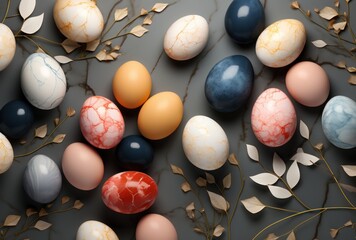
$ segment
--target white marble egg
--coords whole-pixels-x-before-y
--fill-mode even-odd
[[[1,174],[7,171],[11,166],[13,162],[14,156],[14,154],[13,149],[11,144],[5,136],[1,133],[0,134],[0,174]]]
[[[205,170],[215,170],[223,166],[227,159],[229,154],[229,142],[226,134],[221,126],[215,121],[206,116],[198,115],[193,117],[187,122],[183,131],[182,140],[184,152],[189,161],[194,165],[199,168]]]
[[[99,38],[103,30],[104,26],[104,21],[103,16],[100,10],[96,5],[96,1],[90,0],[56,0],[53,11],[53,16],[56,24],[61,33],[66,37],[71,40],[75,42],[86,43],[93,41]]]
[[[187,15],[175,21],[168,29],[165,35],[164,40],[164,49],[167,55],[172,59],[182,61],[191,59],[198,55],[204,48],[208,42],[209,28],[208,24],[205,18],[199,15]]]
[[[110,227],[103,223],[98,221],[93,220],[89,220],[81,224],[77,231],[76,240],[119,240],[119,239],[116,234]]]
[[[61,67],[55,59],[46,54],[42,53],[33,53],[28,57],[23,65],[21,75],[21,84],[22,90],[25,96],[30,103],[34,106],[40,109],[45,110],[49,110],[54,108],[58,106],[62,101],[64,97],[66,92],[66,88],[67,84],[65,75]]]
[[[4,70],[10,63],[12,60],[15,54],[16,48],[16,43],[14,35],[10,28],[8,27],[4,24],[0,23],[0,71]]]
[[[305,45],[306,39],[306,31],[304,27],[303,23],[295,19],[283,19],[273,23],[266,28],[259,36],[256,43],[256,47],[255,47],[257,56],[262,63],[267,66],[275,68],[282,67],[286,66],[294,61],[301,53]]]

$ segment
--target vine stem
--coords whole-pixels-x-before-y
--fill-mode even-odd
[[[41,49],[47,54],[51,56],[52,56],[50,53],[38,44],[31,38],[29,36],[25,35],[16,34],[15,37],[20,37],[28,39],[31,43],[33,43],[36,47]]]
[[[275,210],[287,212],[296,213],[299,211],[289,209],[281,208],[268,205],[265,205],[265,207]]]
[[[11,2],[11,0],[9,0],[7,1],[7,5],[6,9],[5,14],[1,22],[2,23],[4,23],[7,17],[9,10]]]
[[[55,45],[59,45],[60,47],[61,43],[48,39],[42,36],[36,35],[26,36],[28,35],[17,34],[16,37],[24,37],[29,38],[33,39],[31,38],[36,38],[41,40]]]

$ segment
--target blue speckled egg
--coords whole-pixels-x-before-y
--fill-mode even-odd
[[[30,161],[29,161],[25,170],[23,181],[24,188],[29,197],[35,201],[39,203],[48,203],[53,201],[59,194],[61,189],[62,181],[62,177],[59,169],[56,163],[50,158],[44,155],[39,154],[32,157]]]
[[[253,85],[254,75],[253,67],[249,59],[241,55],[234,55],[225,58],[219,62],[210,70],[205,83],[205,95],[209,103],[216,111],[223,112],[231,112],[235,111],[243,105],[249,97],[251,93]]]
[[[225,16],[225,27],[226,31],[232,39],[241,44],[245,44],[253,42],[259,35],[263,31],[265,24],[265,16],[263,7],[259,0],[234,0],[230,5],[227,10]]]
[[[329,100],[324,109],[322,115],[322,127],[325,135],[330,142],[336,146],[343,149],[350,149],[356,147],[356,102],[348,97],[342,96],[336,96]]]
[[[150,143],[142,137],[138,135],[131,135],[122,139],[122,140],[119,144],[116,149],[116,157],[119,163],[119,165],[127,170],[133,170],[140,171],[144,170],[152,163],[154,155],[153,149]]]
[[[27,103],[21,100],[13,100],[4,105],[4,106],[0,111],[0,130],[3,134],[9,138],[17,139],[23,137],[29,130],[32,126],[34,122],[34,117],[33,112],[31,106]]]

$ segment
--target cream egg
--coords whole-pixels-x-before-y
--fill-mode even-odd
[[[178,236],[175,228],[171,222],[165,217],[161,215],[157,214],[148,214],[142,218],[138,223],[136,230],[136,240],[178,240]]]
[[[6,24],[0,23],[0,71],[4,70],[11,62],[15,54],[16,48],[16,43],[14,35],[10,28],[5,25]]]
[[[267,66],[276,68],[285,66],[293,62],[301,53],[305,45],[306,39],[306,31],[304,27],[303,23],[295,19],[283,19],[273,23],[266,28],[259,36],[257,40],[255,49],[257,56],[262,63]]]
[[[103,16],[100,10],[96,5],[96,1],[88,0],[56,0],[53,11],[53,15],[55,23],[58,28],[63,35],[69,39],[75,42],[86,43],[93,41],[99,38],[103,30],[104,26],[104,21]]]
[[[226,134],[222,127],[215,121],[207,116],[198,115],[191,118],[186,124],[183,131],[182,137],[183,149],[186,156],[191,163],[197,167],[204,170],[215,170],[223,166],[227,159],[229,154],[229,142]]]
[[[76,240],[119,240],[119,239],[115,232],[110,227],[103,223],[98,221],[93,220],[89,220],[84,222],[79,226],[79,227],[77,231],[76,238]]]
[[[13,162],[14,156],[14,154],[13,149],[11,144],[5,136],[1,133],[0,134],[0,174],[1,174],[7,171],[11,166]]]
[[[186,60],[193,58],[199,54],[204,48],[208,42],[209,28],[208,24],[205,18],[199,15],[187,15],[175,21],[168,29],[164,37],[164,49],[167,55],[172,59],[181,61]]]
[[[64,175],[70,184],[77,188],[81,190],[91,190],[97,187],[100,183],[103,178],[104,172],[104,165],[102,160],[99,154],[93,149],[84,143],[77,142],[69,145],[65,150],[62,157],[62,168]]]

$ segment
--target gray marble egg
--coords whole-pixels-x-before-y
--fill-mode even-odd
[[[23,181],[24,188],[26,192],[30,197],[30,198],[39,203],[48,203],[54,200],[59,194],[61,189],[62,181],[62,177],[59,169],[56,163],[50,158],[44,155],[39,154],[32,157],[30,161],[29,161],[25,170]]]

